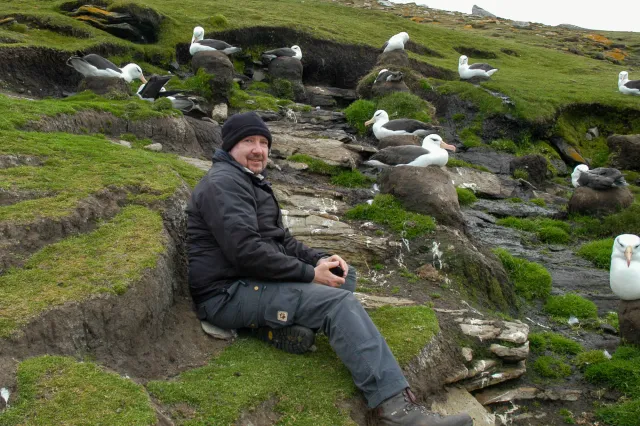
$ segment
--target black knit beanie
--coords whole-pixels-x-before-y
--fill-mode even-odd
[[[254,112],[245,112],[247,113],[236,114],[232,116],[226,121],[222,127],[222,140],[223,138],[222,149],[228,152],[240,141],[246,137],[251,136],[260,135],[267,138],[269,148],[271,148],[272,138],[270,131],[264,122],[258,114]]]

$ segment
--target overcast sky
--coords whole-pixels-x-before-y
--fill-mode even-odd
[[[431,8],[471,13],[472,7],[475,4],[499,17],[513,20],[537,22],[549,25],[555,25],[566,23],[592,29],[619,31],[640,31],[640,1],[636,0],[614,1],[561,0],[537,0],[533,1],[513,0],[390,0],[395,3],[413,3],[422,4]],[[588,6],[589,2],[598,6]]]

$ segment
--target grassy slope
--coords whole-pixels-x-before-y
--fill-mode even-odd
[[[551,117],[559,107],[573,103],[602,103],[619,107],[640,108],[640,104],[636,98],[621,95],[617,90],[617,75],[624,67],[588,58],[523,44],[515,41],[492,38],[462,30],[449,29],[430,24],[422,24],[381,12],[345,7],[322,1],[280,0],[247,0],[230,2],[225,0],[201,2],[197,0],[147,0],[138,2],[153,7],[166,17],[158,46],[138,46],[119,40],[89,26],[83,26],[95,37],[88,39],[78,39],[31,30],[18,36],[27,44],[54,46],[70,51],[108,41],[149,53],[162,51],[168,56],[177,42],[188,42],[194,25],[205,25],[205,30],[212,32],[219,29],[206,25],[207,19],[215,14],[224,14],[230,23],[228,29],[265,25],[286,26],[311,33],[322,38],[365,44],[378,48],[393,34],[407,30],[414,41],[441,53],[445,58],[412,56],[441,67],[456,70],[458,55],[453,46],[469,46],[496,53],[498,57],[490,62],[501,70],[484,86],[508,95],[516,102],[515,113],[527,119],[538,120]],[[0,16],[16,12],[54,14],[58,22],[78,26],[72,19],[54,12],[58,1],[23,0],[0,4]],[[501,53],[500,48],[515,50],[521,55],[516,57]],[[0,30],[0,36],[16,36],[9,31]]]

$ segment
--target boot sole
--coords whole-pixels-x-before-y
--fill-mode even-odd
[[[258,338],[272,345],[278,349],[293,354],[302,354],[313,349],[315,339],[315,335],[312,330],[305,327],[295,325],[293,326],[274,329],[269,327],[263,327],[258,330]]]

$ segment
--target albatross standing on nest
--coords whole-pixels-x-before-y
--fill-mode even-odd
[[[448,161],[448,154],[446,150],[456,151],[455,146],[445,143],[440,136],[436,134],[425,136],[421,147],[409,145],[388,147],[379,151],[372,156],[364,164],[377,167],[383,167],[403,165],[419,167],[426,167],[430,165],[441,166],[445,166]]]
[[[74,69],[86,77],[114,77],[121,78],[129,83],[135,79],[139,79],[144,83],[146,83],[142,70],[137,64],[132,63],[128,64],[121,69],[117,67],[114,63],[96,54],[89,54],[82,57],[76,56],[72,56],[67,60],[66,64]]]
[[[382,50],[383,48],[383,53],[395,50],[404,50],[404,45],[409,41],[409,36],[407,32],[402,32],[393,36],[383,45]]]
[[[228,55],[239,52],[243,49],[232,46],[224,41],[212,39],[204,39],[204,29],[198,25],[193,31],[193,35],[189,51],[192,56],[201,51],[220,51]]]
[[[163,87],[172,77],[171,75],[167,76],[162,76],[152,75],[147,82],[139,87],[136,94],[142,99],[152,102],[158,98],[165,97],[171,101],[173,108],[180,110],[186,115],[198,117],[209,116],[208,112],[201,107],[199,103],[206,103],[203,98],[191,95],[180,90],[167,90]]]
[[[623,234],[616,237],[613,246],[611,258],[610,275],[610,286],[614,294],[615,294],[623,300],[636,300],[640,299],[640,237],[632,234]]]
[[[598,190],[605,190],[620,187],[628,185],[621,172],[614,168],[597,168],[590,171],[588,166],[584,164],[576,166],[571,176],[572,183],[574,187],[583,186]]]
[[[399,119],[389,120],[389,117],[386,111],[382,110],[378,110],[371,119],[364,123],[365,127],[373,123],[373,130],[374,134],[378,140],[394,135],[399,135],[412,134],[420,136],[425,136],[436,133],[438,128],[430,124],[422,122],[418,120],[410,119]]]
[[[461,79],[469,79],[475,77],[483,77],[488,78],[499,69],[485,63],[475,63],[471,65],[468,64],[468,56],[462,55],[459,59],[459,64],[458,68],[459,74]]]
[[[282,48],[274,49],[262,52],[261,57],[263,63],[268,64],[273,60],[279,57],[292,57],[301,60],[302,56],[301,48],[297,45],[294,45],[289,48]]]
[[[640,80],[628,80],[628,71],[623,71],[619,73],[618,89],[619,88],[620,93],[627,94],[640,95]]]

